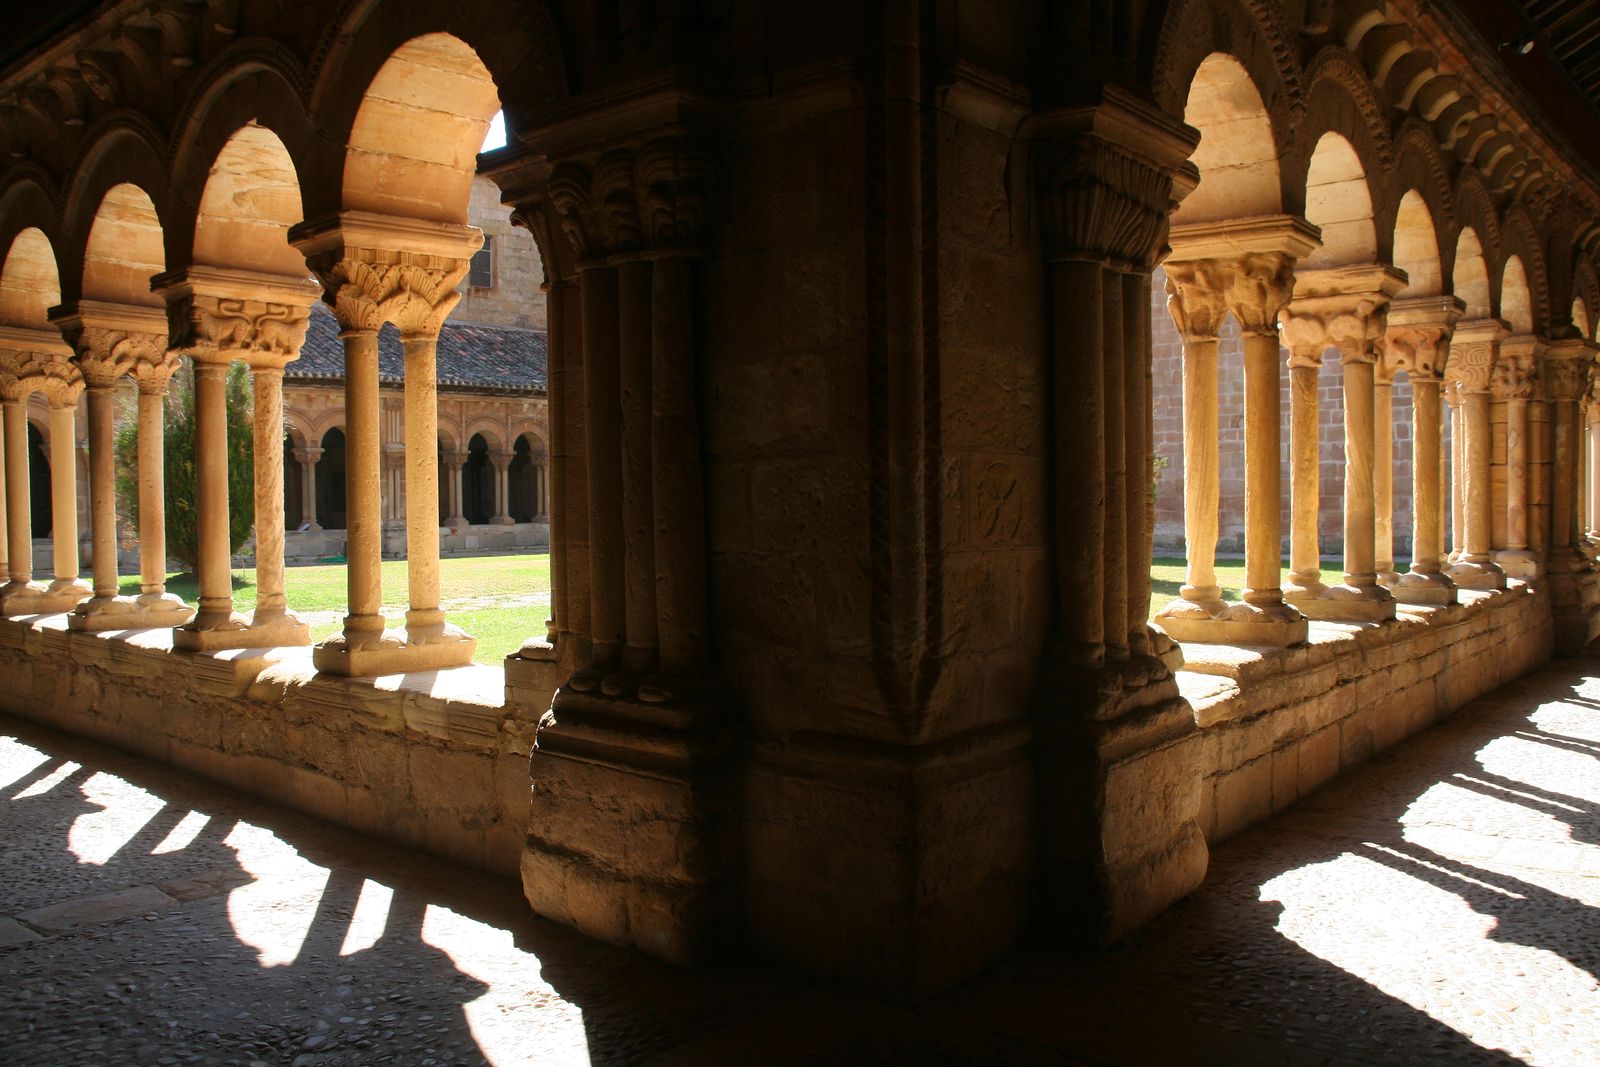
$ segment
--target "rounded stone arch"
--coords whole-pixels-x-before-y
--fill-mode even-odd
[[[468,420],[462,432],[462,440],[469,442],[475,436],[482,437],[490,453],[506,449],[506,438],[500,423],[489,416],[478,416]]]
[[[159,308],[163,306],[162,298],[150,290],[150,279],[165,270],[165,240],[160,217],[154,203],[144,189],[132,183],[119,183],[108,189],[94,213],[82,252],[82,275],[79,281],[79,293],[83,298],[116,303]]]
[[[446,418],[442,413],[437,424],[438,445],[443,452],[452,452],[459,451],[463,446],[459,444],[464,438],[454,418]]]
[[[284,429],[286,439],[296,448],[304,449],[308,446],[309,438],[307,428],[310,424],[286,399],[284,413]]]
[[[1438,237],[1438,247],[1443,275],[1448,278],[1453,264],[1454,247],[1460,224],[1457,217],[1455,199],[1448,165],[1428,127],[1415,118],[1407,118],[1397,130],[1394,140],[1394,162],[1379,200],[1378,215],[1380,227],[1397,228],[1402,203],[1410,193],[1419,197],[1427,210]]]
[[[1199,171],[1199,185],[1181,201],[1171,217],[1174,224],[1217,221],[1245,216],[1281,214],[1283,207],[1283,184],[1279,160],[1283,154],[1262,95],[1243,63],[1229,53],[1217,52],[1206,57],[1195,71],[1183,109],[1183,121],[1199,130],[1202,137],[1191,159]]]
[[[323,439],[331,429],[338,429],[343,434],[346,420],[343,407],[339,406],[327,410],[314,420],[309,420],[306,429],[307,438],[319,447]]]
[[[1572,269],[1574,300],[1574,307],[1581,305],[1587,316],[1586,328],[1580,326],[1580,332],[1585,338],[1593,339],[1600,334],[1600,278],[1594,266],[1579,250],[1575,255],[1575,262]]]
[[[343,18],[327,27],[309,67],[312,85],[307,108],[318,131],[338,145],[356,146],[359,139],[358,121],[362,106],[386,66],[419,39],[448,36],[473,54],[494,88],[497,103],[481,119],[485,130],[495,110],[504,110],[509,139],[514,141],[520,118],[542,110],[569,97],[568,63],[563,53],[558,25],[545,0],[464,0],[446,5],[423,0],[358,0],[347,7]],[[308,191],[307,212],[313,218],[339,210],[345,203],[342,188],[348,182],[349,154],[345,155],[329,180]],[[483,141],[481,132],[470,146],[469,171],[475,171],[475,156]],[[466,111],[475,110],[456,101],[451,105]]]
[[[53,248],[59,248],[61,240],[60,192],[46,171],[31,162],[25,162],[8,170],[0,185],[0,249],[9,249],[20,233],[28,229],[38,230],[48,239]]]
[[[127,184],[139,188],[149,200],[163,237],[162,263],[171,262],[175,250],[169,243],[172,231],[167,221],[175,214],[170,198],[170,183],[163,157],[164,146],[153,129],[143,117],[117,111],[95,126],[71,172],[73,177],[64,197],[61,258],[64,302],[73,302],[79,299],[86,247],[102,203],[114,187]]]
[[[1532,330],[1547,333],[1552,320],[1549,281],[1541,240],[1532,218],[1521,205],[1512,204],[1506,210],[1501,227],[1502,238],[1500,272],[1503,279],[1506,266],[1512,257],[1518,258],[1525,273],[1531,301]]]
[[[1534,298],[1529,277],[1522,260],[1516,253],[1508,255],[1498,271],[1497,302],[1496,308],[1498,317],[1507,322],[1513,334],[1530,334],[1539,329]]]
[[[174,249],[192,250],[202,197],[216,161],[241,128],[254,125],[272,133],[286,154],[299,185],[299,198],[304,201],[306,188],[324,179],[336,182],[342,149],[318,136],[303,103],[309,84],[293,55],[270,41],[242,41],[223,52],[207,66],[185,104],[174,133],[171,152],[174,202],[184,207],[172,221]],[[187,266],[189,262],[174,262],[175,267]]]
[[[548,431],[535,420],[531,419],[521,419],[514,424],[509,438],[514,444],[517,439],[524,437],[530,438],[530,444],[534,450],[535,454],[549,455]]]
[[[306,277],[307,269],[303,255],[287,242],[288,229],[303,219],[301,187],[294,163],[282,141],[269,128],[250,122],[233,131],[209,165],[193,220],[192,263],[238,268],[290,277]]]
[[[1365,211],[1373,226],[1372,255],[1386,261],[1393,227],[1381,212],[1393,163],[1393,145],[1363,69],[1342,49],[1329,48],[1319,52],[1312,70],[1305,114],[1283,160],[1286,184],[1305,190],[1305,215],[1314,225],[1313,190],[1333,182],[1348,182],[1358,169],[1365,192]],[[1330,248],[1328,235],[1324,233],[1324,249],[1313,255],[1312,260],[1330,264],[1338,253]],[[1326,169],[1338,156],[1343,177],[1331,178]],[[1332,134],[1349,149],[1330,149]]]
[[[1480,175],[1472,167],[1460,167],[1453,194],[1458,224],[1461,230],[1472,228],[1476,234],[1486,260],[1491,263],[1500,263],[1503,257],[1500,221],[1491,196]]]
[[[1451,290],[1465,305],[1464,321],[1492,317],[1495,303],[1488,267],[1489,257],[1475,228],[1469,225],[1459,231],[1453,260]]]
[[[1408,275],[1408,285],[1401,295],[1411,297],[1444,295],[1449,289],[1446,283],[1454,257],[1454,241],[1450,243],[1448,257],[1442,244],[1440,231],[1430,206],[1419,189],[1410,189],[1402,197],[1394,214],[1391,263]]]
[[[1204,61],[1215,52],[1230,55],[1241,63],[1267,103],[1276,143],[1287,145],[1304,105],[1303,75],[1298,62],[1298,42],[1284,25],[1279,5],[1250,3],[1243,0],[1172,0],[1154,31],[1146,35],[1139,48],[1144,66],[1149,71],[1157,105],[1175,118],[1181,118],[1195,75]]]
[[[1367,167],[1349,140],[1337,131],[1329,130],[1319,136],[1307,159],[1302,173],[1305,187],[1305,219],[1322,230],[1322,245],[1302,262],[1308,269],[1375,262],[1380,252],[1380,239],[1386,244],[1393,234],[1381,238],[1375,223],[1372,190]]]
[[[60,302],[60,268],[55,247],[48,235],[38,227],[27,227],[11,235],[0,257],[0,323],[12,326],[47,330],[51,328],[48,318],[48,310]]]

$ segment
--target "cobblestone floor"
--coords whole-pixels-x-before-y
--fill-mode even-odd
[[[1524,1063],[1595,1065],[1600,1048],[1600,677],[1600,660],[1566,661],[1496,693],[1215,852],[1207,886],[1117,951],[1089,962],[1028,955],[917,1008],[887,1005],[751,966],[690,976],[584,940],[528,914],[514,884],[327,827],[146,761],[0,717],[0,1061],[13,1064],[717,1063],[787,1064],[1126,1063],[1307,1064]]]

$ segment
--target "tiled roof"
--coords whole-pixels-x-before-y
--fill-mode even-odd
[[[438,342],[438,381],[440,385],[515,391],[544,391],[547,385],[547,338],[544,331],[446,321]],[[320,303],[312,307],[306,339],[299,359],[289,364],[285,374],[292,379],[342,379],[344,375],[343,349],[336,320],[330,310]],[[379,380],[387,385],[403,382],[403,354],[398,331],[387,325],[379,335]]]

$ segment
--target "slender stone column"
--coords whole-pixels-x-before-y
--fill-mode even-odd
[[[0,580],[0,604],[2,604],[10,577],[9,555],[10,537],[9,514],[7,499],[9,492],[6,482],[6,463],[7,449],[4,428],[4,416],[0,414]],[[4,357],[0,354],[0,397],[2,397],[7,383],[7,376],[4,367]],[[0,398],[0,410],[3,410],[4,401]]]
[[[452,512],[446,524],[454,528],[464,528],[470,524],[464,513],[464,467],[468,460],[470,454],[462,450],[445,453],[445,461],[451,492]]]
[[[489,454],[494,473],[494,512],[488,523],[495,525],[510,525],[515,521],[509,512],[509,467],[516,454],[509,450],[497,450]]]
[[[625,533],[623,558],[624,566],[625,641],[620,660],[620,671],[603,681],[602,690],[611,696],[635,690],[639,679],[655,672],[658,665],[657,577],[655,547],[655,510],[652,453],[653,290],[654,266],[649,259],[627,259],[617,266],[618,296],[619,403],[621,420],[621,510]]]
[[[1386,361],[1393,369],[1406,371],[1413,391],[1413,446],[1412,467],[1413,509],[1412,562],[1409,570],[1392,582],[1391,589],[1399,603],[1414,605],[1442,605],[1456,602],[1455,586],[1443,571],[1445,549],[1443,520],[1443,427],[1441,419],[1441,367],[1453,325],[1465,306],[1453,297],[1396,299],[1390,306],[1384,348]]]
[[[0,608],[7,615],[51,614],[69,611],[92,594],[90,586],[79,578],[78,511],[75,418],[77,402],[84,389],[83,377],[59,331],[0,326],[0,397],[4,397],[6,414],[7,492],[9,497],[11,581],[5,588]],[[28,394],[40,392],[49,404],[50,452],[49,464],[52,486],[53,581],[46,585],[32,581],[32,542],[26,408]]]
[[[1491,381],[1492,395],[1506,405],[1506,543],[1504,549],[1493,554],[1495,561],[1508,576],[1528,580],[1538,577],[1541,572],[1539,557],[1531,551],[1529,533],[1530,490],[1529,405],[1538,384],[1538,340],[1530,335],[1504,339]]]
[[[438,436],[437,331],[422,330],[402,336],[405,355],[405,413],[408,587],[410,603],[406,616],[407,643],[413,646],[427,645],[437,665],[447,663],[447,648],[455,653],[452,665],[469,665],[476,648],[476,639],[447,624],[440,597],[440,529],[438,520],[437,449]]]
[[[167,568],[164,469],[164,423],[167,392],[171,377],[179,365],[179,358],[164,347],[162,352],[143,355],[136,361],[133,372],[138,382],[138,447],[137,451],[141,588],[138,604],[150,626],[181,626],[193,616],[194,608],[166,589]]]
[[[288,610],[284,591],[283,432],[282,378],[284,365],[298,358],[316,289],[304,280],[236,270],[197,266],[156,277],[151,286],[167,300],[171,348],[190,357],[194,365],[200,596],[197,615],[174,633],[174,647],[194,652],[304,645],[309,641],[309,627]],[[227,431],[227,377],[234,362],[247,364],[253,378],[253,501],[255,512],[257,606],[250,618],[233,609],[231,559],[231,511]]]
[[[1455,380],[1447,380],[1444,389],[1444,396],[1448,405],[1451,431],[1451,449],[1444,461],[1448,463],[1451,524],[1451,549],[1448,555],[1449,564],[1454,565],[1465,552],[1465,513],[1463,489],[1465,478],[1465,434],[1462,410],[1463,394]]]
[[[1393,377],[1396,369],[1381,350],[1374,366],[1374,550],[1376,575],[1380,584],[1390,588],[1398,579],[1394,559],[1394,472]]]
[[[1286,601],[1297,606],[1323,597],[1327,587],[1321,582],[1320,557],[1320,477],[1319,376],[1321,364],[1321,348],[1313,345],[1294,349],[1289,357],[1291,422],[1290,431],[1291,536],[1289,584],[1284,591]]]
[[[1587,647],[1593,636],[1594,574],[1592,562],[1579,546],[1579,529],[1577,473],[1582,427],[1581,400],[1587,388],[1596,352],[1594,343],[1578,338],[1567,338],[1544,345],[1540,373],[1550,410],[1553,438],[1550,550],[1547,561],[1554,616],[1557,651],[1571,655]]]
[[[438,593],[437,399],[434,339],[460,297],[457,288],[482,240],[481,231],[468,226],[395,218],[363,212],[347,212],[300,224],[289,231],[290,241],[305,254],[339,320],[346,349],[346,396],[349,610],[343,633],[317,646],[313,659],[318,669],[350,677],[458,667],[470,662],[476,642],[444,624]],[[406,345],[407,381],[404,403],[407,478],[396,494],[406,498],[408,565],[412,609],[405,634],[386,630],[381,608],[380,408],[376,334],[385,321],[396,324]]]
[[[294,457],[300,468],[303,488],[301,505],[302,509],[301,524],[309,531],[320,531],[322,527],[318,521],[316,499],[317,492],[316,467],[323,453],[321,447],[308,447],[294,450]]]
[[[1406,286],[1406,275],[1384,264],[1365,264],[1297,271],[1294,299],[1285,315],[1285,336],[1297,362],[1307,362],[1332,346],[1341,352],[1345,422],[1344,535],[1345,564],[1342,583],[1319,592],[1296,581],[1285,597],[1313,619],[1376,623],[1395,617],[1394,596],[1378,582],[1376,552],[1375,456],[1376,452],[1375,367],[1378,346],[1385,333],[1389,301]],[[1294,453],[1296,517],[1299,521],[1300,484],[1316,461],[1314,443]],[[1301,535],[1308,543],[1316,534],[1316,516],[1311,514]],[[1316,387],[1314,381],[1296,382],[1295,397]]]
[[[0,615],[28,614],[27,602],[43,593],[45,586],[32,581],[31,495],[26,410],[29,386],[19,382],[14,375],[7,373],[0,381],[2,402],[5,461],[5,496],[7,500],[8,583],[0,591]]]
[[[1585,430],[1580,474],[1585,508],[1582,516],[1580,546],[1590,559],[1600,559],[1600,399],[1597,395],[1593,378],[1580,406],[1581,415]]]
[[[1459,587],[1477,590],[1496,590],[1505,588],[1505,574],[1492,558],[1491,430],[1489,416],[1491,378],[1505,326],[1497,320],[1476,320],[1458,325],[1451,343],[1449,373],[1462,395],[1460,427],[1462,464],[1457,473],[1465,475],[1461,489],[1464,535],[1461,554],[1448,573]]]
[[[164,383],[176,361],[167,351],[167,319],[163,308],[86,300],[51,310],[51,318],[75,353],[74,360],[86,383],[87,401],[94,595],[76,606],[68,621],[70,629],[91,631],[175,626],[185,621],[191,612],[179,599],[160,596],[164,591],[164,557],[156,596],[125,597],[119,595],[114,439],[115,391],[123,378],[133,373],[143,381],[154,376]],[[159,506],[155,509],[155,522],[162,527],[155,539],[164,550],[164,517]],[[159,429],[155,444],[160,448]]]
[[[1169,262],[1164,265],[1169,310],[1183,340],[1184,506],[1185,518],[1186,574],[1179,599],[1162,610],[1155,620],[1176,640],[1204,640],[1226,608],[1216,579],[1215,556],[1219,517],[1218,436],[1218,332],[1226,313],[1227,269],[1211,261]]]

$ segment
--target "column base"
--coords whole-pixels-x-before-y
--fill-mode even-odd
[[[489,525],[511,525],[515,524],[515,520],[510,516],[496,516],[489,520]]]
[[[458,529],[466,527],[470,525],[466,517],[461,515],[452,516],[444,520],[444,526],[453,529]]]
[[[1487,559],[1476,561],[1463,558],[1450,567],[1446,572],[1452,581],[1460,588],[1474,590],[1501,590],[1505,588],[1505,573],[1493,562]]]
[[[214,652],[237,649],[305,646],[309,643],[309,627],[296,616],[287,612],[258,619],[248,618],[239,612],[232,612],[226,621],[207,620],[204,624],[198,619],[176,629],[172,638],[175,650],[198,652]]]
[[[19,583],[13,582],[0,591],[0,614],[8,616],[53,614],[71,611],[93,595],[91,587],[80,579],[56,580],[48,585],[39,582]]]
[[[1301,590],[1285,591],[1285,600],[1313,620],[1322,621],[1359,623],[1388,621],[1395,618],[1395,597],[1381,586],[1354,586],[1339,584],[1325,587],[1319,596],[1304,596]]]
[[[1225,603],[1219,614],[1168,614],[1170,607],[1155,620],[1172,639],[1181,642],[1287,647],[1304,643],[1308,639],[1309,631],[1307,617],[1295,608],[1283,603],[1267,604]]]
[[[1507,577],[1529,580],[1538,578],[1542,572],[1542,565],[1539,556],[1526,549],[1507,549],[1495,552],[1493,559]]]
[[[1381,567],[1377,570],[1376,575],[1378,583],[1385,588],[1392,589],[1399,582],[1401,575],[1393,569],[1392,565],[1387,569]]]
[[[1425,572],[1410,571],[1400,576],[1391,589],[1398,603],[1426,606],[1439,606],[1457,603],[1456,585],[1442,572]]]
[[[1200,600],[1178,599],[1171,602],[1151,620],[1174,642],[1214,640],[1204,635],[1213,631],[1228,605],[1219,598],[1215,600]]]
[[[472,663],[477,640],[448,624],[440,631],[409,641],[404,631],[385,630],[370,637],[359,638],[353,645],[346,634],[337,634],[314,647],[313,664],[317,671],[348,677],[373,677],[384,675],[428,672],[468,666]]]
[[[94,597],[79,604],[68,618],[68,629],[90,632],[121,630],[171,628],[181,626],[191,618],[193,610],[176,596],[160,595],[150,599],[143,595],[137,597]]]
[[[562,688],[540,723],[531,759],[531,800],[528,838],[521,865],[524,894],[534,911],[598,939],[630,947],[675,964],[686,965],[711,959],[731,946],[740,928],[737,868],[741,821],[737,818],[739,757],[726,709],[716,696],[702,692],[697,700],[663,706]]]

